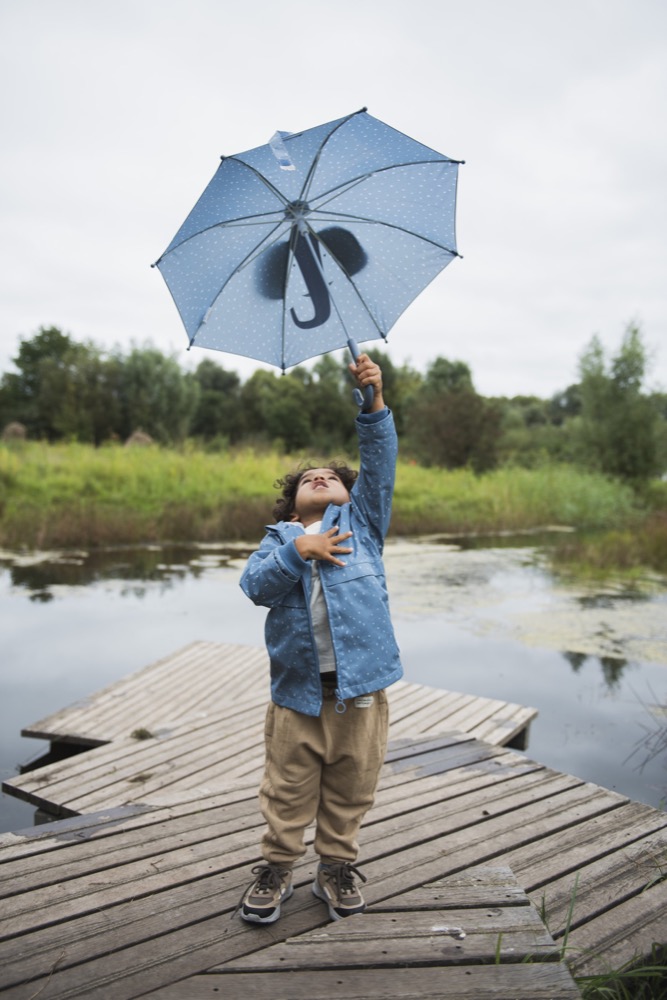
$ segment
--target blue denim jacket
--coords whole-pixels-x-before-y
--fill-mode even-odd
[[[342,506],[330,504],[324,513],[321,532],[337,525],[340,532],[353,531],[352,537],[343,544],[354,550],[344,556],[344,568],[322,560],[318,566],[328,613],[338,675],[337,697],[342,700],[379,690],[401,678],[403,671],[390,617],[382,551],[390,520],[398,441],[391,412],[386,409],[372,414],[359,414],[356,421],[360,452],[360,472],[350,494],[350,501]],[[321,713],[322,693],[317,653],[310,617],[312,562],[302,559],[293,541],[303,530],[299,524],[283,521],[268,526],[260,547],[249,559],[239,583],[253,603],[269,608],[264,631],[271,669],[271,697],[275,703],[315,717]]]

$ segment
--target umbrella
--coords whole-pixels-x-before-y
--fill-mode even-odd
[[[188,334],[190,344],[245,356],[286,369],[307,359],[346,346],[358,353],[355,342],[386,338],[391,327],[416,296],[456,256],[455,215],[458,161],[452,160],[362,111],[296,134],[276,132],[268,144],[222,159],[217,171],[156,265],[166,282]]]

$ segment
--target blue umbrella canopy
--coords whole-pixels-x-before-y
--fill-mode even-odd
[[[213,178],[155,266],[162,272],[192,344],[255,359],[286,369],[301,361],[345,346],[351,338],[361,342],[384,338],[407,306],[456,255],[455,215],[458,163],[370,116],[365,110],[296,134],[278,132],[266,145],[223,158]]]

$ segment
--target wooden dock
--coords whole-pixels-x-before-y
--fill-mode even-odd
[[[57,817],[86,813],[132,802],[160,804],[228,788],[235,781],[258,784],[263,766],[263,734],[266,706],[269,700],[268,659],[265,650],[249,647],[198,642],[21,731],[23,735],[49,740],[56,754],[64,745],[92,750],[25,773],[4,783],[6,791],[34,804],[48,816]],[[454,731],[466,733],[492,744],[525,746],[529,725],[537,711],[507,702],[429,688],[401,681],[389,688],[392,739]]]
[[[263,823],[257,807],[256,790],[261,749],[234,720],[253,718],[257,697],[255,669],[264,669],[259,651],[217,646],[218,663],[227,662],[224,709],[198,681],[204,669],[183,670],[189,655],[215,661],[216,648],[198,645],[30,729],[97,748],[6,782],[4,789],[70,817],[0,838],[0,985],[4,1000],[155,997],[188,1000],[212,996],[285,1000],[325,998],[500,998],[569,1000],[580,995],[570,975],[613,969],[667,941],[667,816],[662,812],[544,766],[501,744],[511,729],[509,707],[476,718],[472,704],[452,706],[452,715],[496,734],[496,743],[471,731],[442,732],[433,691],[408,684],[391,694],[395,719],[377,800],[362,831],[360,866],[367,876],[367,913],[334,924],[310,889],[316,863],[311,850],[295,869],[295,892],[276,925],[249,926],[233,915],[254,864]],[[211,772],[197,750],[198,737],[212,738],[216,728],[228,731],[207,755],[226,754],[228,769]],[[174,669],[179,658],[181,674],[192,678],[181,699],[168,699],[158,674]],[[125,749],[112,760],[102,756],[114,747]],[[153,734],[144,740],[130,735],[141,728]],[[180,757],[192,758],[186,776]]]

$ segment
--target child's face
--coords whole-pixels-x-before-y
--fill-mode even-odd
[[[306,526],[315,521],[320,520],[327,506],[331,503],[342,505],[349,501],[349,493],[338,475],[329,468],[319,468],[306,471],[301,477],[296,492],[292,520],[299,520]]]

